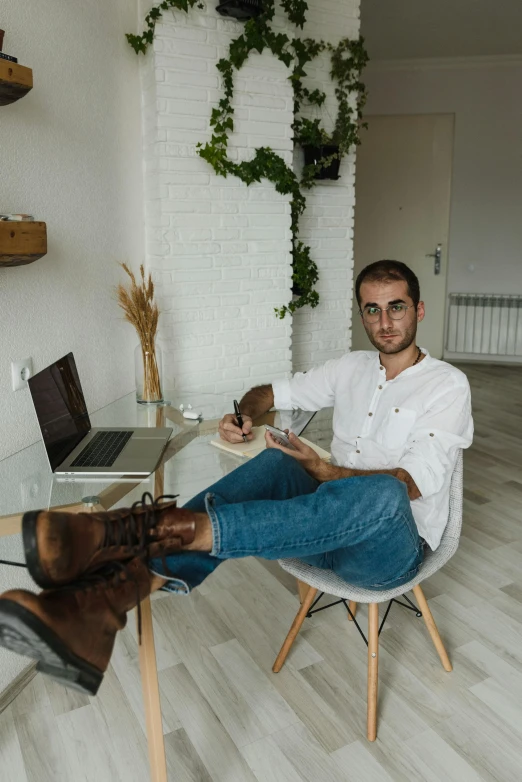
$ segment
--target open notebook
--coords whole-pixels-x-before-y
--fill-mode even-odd
[[[229,443],[221,439],[218,435],[210,441],[211,445],[233,454],[246,458],[253,458],[266,449],[265,434],[265,426],[253,427],[252,432],[255,436],[251,441],[235,444]],[[301,441],[312,448],[324,461],[330,462],[330,453],[303,437],[299,437]]]

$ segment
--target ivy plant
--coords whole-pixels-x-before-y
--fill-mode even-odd
[[[314,287],[319,277],[318,268],[311,255],[311,248],[299,239],[299,221],[306,207],[305,191],[316,185],[315,176],[335,159],[340,159],[359,143],[362,111],[366,97],[365,87],[360,80],[360,74],[368,59],[362,38],[358,40],[344,39],[336,46],[324,41],[289,36],[273,29],[274,0],[264,0],[264,10],[262,14],[247,21],[241,34],[230,43],[227,57],[220,59],[216,66],[221,76],[223,95],[211,112],[210,123],[212,130],[211,141],[198,145],[198,154],[212,166],[217,174],[238,176],[246,185],[266,179],[273,183],[277,192],[290,195],[291,212],[293,287],[297,294],[288,304],[274,311],[280,318],[306,305],[316,308],[320,297]],[[234,73],[243,66],[252,51],[262,53],[267,48],[291,70],[289,78],[292,84],[294,97],[294,120],[292,126],[295,142],[302,146],[322,147],[328,145],[338,147],[335,153],[304,167],[300,178],[271,147],[257,148],[251,160],[236,163],[227,156],[228,136],[234,129],[234,113],[232,103],[234,91]],[[338,110],[332,134],[328,134],[321,125],[321,120],[301,117],[302,106],[322,107],[326,99],[324,91],[308,89],[305,84],[307,64],[326,50],[331,56],[330,76],[334,80]],[[165,0],[152,8],[145,18],[146,28],[141,35],[127,34],[127,40],[136,52],[145,54],[154,37],[156,24],[166,10],[176,9],[187,12],[194,7],[203,8],[202,0]],[[305,0],[281,0],[281,4],[290,21],[297,27],[304,28],[308,6]]]

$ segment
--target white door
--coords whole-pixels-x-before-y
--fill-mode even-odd
[[[357,149],[354,254],[354,280],[363,267],[376,260],[389,259],[402,261],[415,271],[420,281],[421,297],[426,306],[426,317],[419,327],[417,342],[437,358],[442,358],[444,332],[448,247],[449,219],[454,115],[415,115],[411,116],[367,116],[368,130],[362,130],[362,145]],[[358,306],[354,301],[352,350],[371,349],[358,313]],[[427,256],[435,253],[440,244],[440,270],[436,273],[436,258]]]

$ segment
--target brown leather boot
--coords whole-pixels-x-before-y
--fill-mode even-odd
[[[92,572],[110,562],[127,561],[138,555],[145,555],[150,558],[181,550],[183,546],[193,542],[195,534],[194,514],[190,511],[176,508],[176,502],[161,503],[162,497],[155,501],[149,493],[145,493],[142,499],[129,508],[97,513],[72,513],[45,511],[32,511],[23,515],[22,532],[26,561],[31,576],[38,585],[45,589],[53,588],[72,583],[83,574]]]
[[[96,694],[109,663],[117,631],[125,626],[127,619],[126,614],[150,593],[153,578],[142,559],[136,558],[130,562],[87,577],[80,583],[56,590],[45,591],[37,595],[25,590],[13,590],[0,595],[0,645],[17,653],[38,660],[37,669],[64,685],[92,695]]]

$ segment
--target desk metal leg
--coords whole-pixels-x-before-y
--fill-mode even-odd
[[[139,658],[143,692],[151,776],[151,782],[167,782],[167,774],[160,699],[154,639],[150,597],[141,602],[142,628],[142,636],[139,648]]]

